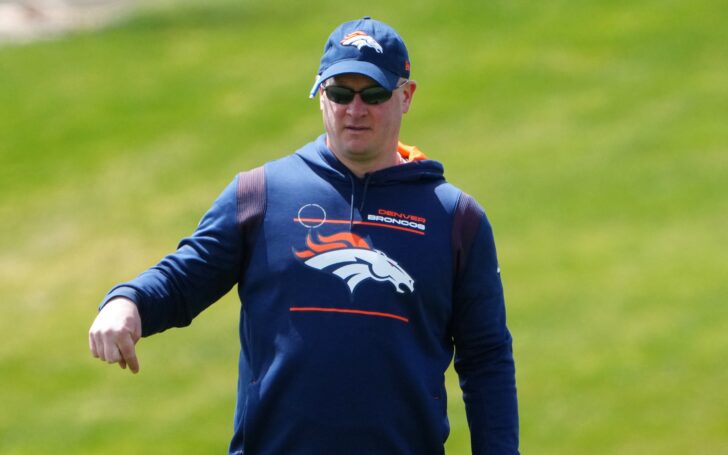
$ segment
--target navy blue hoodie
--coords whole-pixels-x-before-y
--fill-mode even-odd
[[[189,324],[194,317],[237,284],[241,302],[239,383],[230,454],[442,454],[449,431],[444,374],[454,355],[470,427],[473,454],[518,454],[518,419],[511,337],[506,326],[503,293],[491,227],[475,200],[445,181],[441,163],[424,158],[357,177],[334,157],[322,136],[293,154],[237,176],[206,213],[193,235],[181,241],[178,250],[135,279],[112,288],[102,304],[117,296],[128,297],[139,306],[144,336]]]

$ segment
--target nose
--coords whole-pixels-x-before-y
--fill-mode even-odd
[[[353,99],[347,106],[347,114],[356,117],[364,116],[368,111],[367,104],[363,102],[359,93],[356,93]]]

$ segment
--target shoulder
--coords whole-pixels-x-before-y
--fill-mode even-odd
[[[461,189],[448,182],[441,182],[435,189],[435,193],[443,205],[451,214],[454,220],[460,223],[467,221],[470,222],[479,221],[485,217],[485,211],[475,198]]]
[[[454,211],[454,220],[464,227],[475,225],[476,228],[483,221],[487,222],[487,218],[484,210],[474,197],[463,191],[460,191]]]
[[[260,166],[244,172],[240,172],[237,176],[235,186],[236,193],[238,222],[243,225],[247,221],[260,217],[265,210],[266,203],[265,190],[265,177],[264,168]]]
[[[492,238],[492,229],[484,210],[475,198],[461,190],[457,191],[457,200],[454,206],[452,220],[451,242],[456,270],[459,271],[463,269],[467,263],[473,247],[479,237],[482,239]]]
[[[283,177],[286,178],[295,176],[299,173],[309,169],[300,155],[296,153],[293,153],[277,159],[267,162],[262,166],[265,174],[268,179]]]
[[[236,176],[235,183],[238,199],[247,199],[259,197],[265,193],[266,186],[270,177],[282,172],[290,171],[299,166],[301,161],[299,157],[294,153],[267,162],[259,166],[246,171],[239,172]]]

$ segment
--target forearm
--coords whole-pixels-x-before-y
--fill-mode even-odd
[[[235,266],[231,266],[231,270],[214,270],[210,264],[190,265],[191,254],[182,249],[163,259],[160,263],[144,272],[133,280],[116,286],[105,296],[100,308],[115,297],[124,297],[136,303],[142,322],[142,335],[146,336],[163,331],[172,327],[182,327],[190,324],[193,318],[208,306],[224,295],[235,283]]]
[[[501,343],[478,348],[460,349],[456,356],[455,367],[459,375],[471,436],[472,454],[518,454],[519,424],[514,361],[512,353],[510,335],[507,335]]]
[[[242,248],[242,235],[237,215],[237,178],[225,190],[202,219],[194,234],[181,241],[176,252],[169,255],[133,280],[115,286],[104,299],[101,305],[118,296],[126,297],[137,305],[142,321],[143,336],[147,336],[170,328],[188,325],[195,316],[230,290],[240,275]]]

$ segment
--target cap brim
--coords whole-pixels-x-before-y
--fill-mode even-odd
[[[400,77],[394,73],[384,70],[377,66],[368,62],[356,60],[346,60],[335,63],[328,68],[319,76],[318,76],[310,93],[309,98],[314,98],[321,84],[328,79],[335,76],[345,74],[360,74],[369,77],[388,90],[393,91],[396,87]]]

